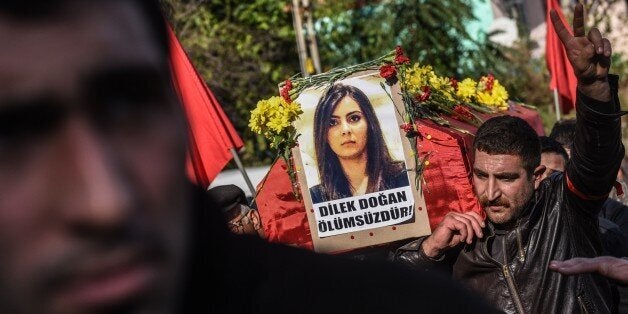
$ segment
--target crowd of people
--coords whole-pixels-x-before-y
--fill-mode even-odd
[[[617,78],[609,74],[612,45],[594,28],[585,34],[582,5],[576,5],[572,34],[552,11],[552,20],[578,78],[577,114],[567,151],[550,152],[524,120],[507,116],[489,119],[479,128],[474,141],[473,185],[487,220],[476,213],[449,213],[430,235],[414,240],[398,248],[392,261],[361,261],[320,254],[264,241],[259,217],[236,187],[222,187],[200,192],[185,179],[185,122],[171,81],[167,30],[157,0],[54,0],[39,2],[9,0],[0,2],[0,36],[6,44],[0,52],[0,190],[0,313],[389,313],[410,312],[443,313],[610,313],[618,311],[616,290],[628,281],[628,260],[622,259],[625,242],[625,205],[606,200],[614,185],[620,199],[625,191],[616,181],[625,152],[621,140]],[[558,155],[563,160],[549,161],[545,153]],[[355,184],[352,193],[367,188]]]

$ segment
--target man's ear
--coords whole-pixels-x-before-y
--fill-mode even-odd
[[[265,238],[264,232],[261,220],[259,213],[256,209],[252,209],[249,213],[253,227],[257,232],[260,237]]]
[[[543,178],[543,176],[542,176],[546,170],[546,168],[544,165],[540,165],[536,167],[533,173],[534,181],[534,189],[537,190]]]

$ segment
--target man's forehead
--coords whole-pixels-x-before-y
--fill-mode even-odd
[[[489,154],[485,152],[476,150],[475,154],[474,165],[474,169],[479,170],[484,172],[499,173],[511,173],[520,172],[524,170],[524,168],[521,156],[517,155],[509,154]]]
[[[69,1],[64,8],[55,11],[50,15],[35,19],[20,20],[0,13],[0,40],[5,43],[0,51],[0,99],[18,98],[22,95],[64,93],[71,93],[77,90],[77,85],[89,72],[123,64],[151,63],[160,64],[160,54],[147,26],[145,19],[133,4],[128,1],[99,1],[95,3],[80,1]]]
[[[566,162],[563,156],[559,154],[552,152],[546,152],[541,154],[541,164],[550,167],[555,170],[564,171],[565,166]]]

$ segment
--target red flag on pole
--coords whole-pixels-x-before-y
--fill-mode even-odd
[[[555,10],[564,24],[568,25],[560,7],[558,0],[547,0],[547,5],[546,22],[547,26],[546,45],[546,56],[547,66],[551,76],[550,87],[551,90],[557,90],[560,97],[561,108],[563,113],[568,113],[575,105],[577,80],[575,76],[573,68],[568,59],[564,48],[552,24],[549,13],[551,9]]]
[[[233,157],[230,150],[233,148],[237,150],[243,146],[243,142],[228,119],[215,97],[191,63],[171,28],[169,28],[170,44],[170,61],[173,74],[173,80],[183,106],[188,121],[189,141],[189,151],[187,163],[187,175],[195,183],[203,187],[207,188],[216,176]]]

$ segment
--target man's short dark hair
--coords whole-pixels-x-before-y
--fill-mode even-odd
[[[571,147],[575,136],[576,120],[574,119],[564,119],[566,120],[557,121],[552,128],[551,132],[549,137],[555,140],[560,143],[564,147]]]
[[[541,136],[540,138],[539,136],[541,147],[541,154],[546,153],[554,153],[563,157],[566,164],[569,159],[569,157],[566,151],[562,145],[557,141],[549,137],[545,136]]]
[[[515,155],[520,157],[524,168],[530,176],[533,173],[535,168],[540,165],[540,145],[538,135],[526,121],[520,118],[511,116],[498,116],[490,119],[483,123],[478,130],[474,142],[474,150],[484,152],[490,155],[504,154],[507,155]]]

